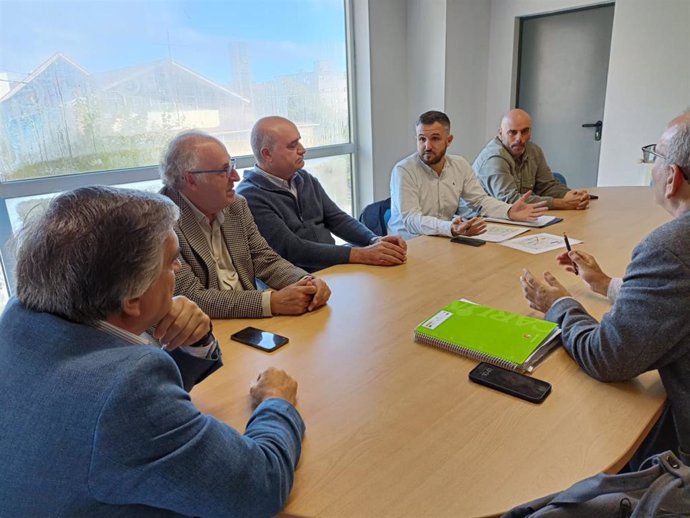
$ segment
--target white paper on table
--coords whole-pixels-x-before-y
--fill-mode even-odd
[[[532,254],[537,254],[554,250],[561,248],[565,248],[565,244],[564,237],[545,233],[540,233],[521,237],[499,243],[500,245],[512,248]],[[582,243],[582,241],[569,237],[569,241],[571,245]]]
[[[486,232],[476,236],[471,236],[473,238],[485,241],[498,243],[510,239],[530,230],[530,228],[524,227],[503,225],[491,223],[487,223]]]

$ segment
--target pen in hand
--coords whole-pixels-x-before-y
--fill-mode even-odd
[[[567,251],[570,252],[572,251],[568,238],[565,232],[564,231],[563,235]],[[579,275],[579,271],[577,265],[571,260],[572,264],[576,275]]]

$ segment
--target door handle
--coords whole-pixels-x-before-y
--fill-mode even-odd
[[[584,128],[588,128],[593,127],[595,128],[595,132],[594,137],[595,141],[600,141],[602,132],[603,123],[600,119],[594,123],[588,123],[582,124],[583,129]]]

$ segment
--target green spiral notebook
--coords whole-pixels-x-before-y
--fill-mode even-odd
[[[415,328],[415,341],[426,344],[519,372],[530,372],[559,342],[555,339],[561,334],[557,324],[543,320],[458,300],[451,303]]]

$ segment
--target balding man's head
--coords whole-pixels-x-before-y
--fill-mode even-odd
[[[656,149],[666,157],[665,161],[667,165],[676,165],[681,169],[686,180],[690,180],[690,110],[673,119],[669,124],[659,140]]]
[[[278,116],[270,116],[258,120],[252,129],[250,140],[254,156],[261,169],[275,176],[286,180],[292,177],[296,171],[304,166],[304,158],[305,150],[300,141],[301,136],[297,127],[288,119]]]
[[[505,114],[502,119],[498,134],[498,138],[514,158],[518,158],[522,156],[526,148],[526,143],[531,139],[531,129],[532,121],[530,115],[522,109],[513,109]]]

